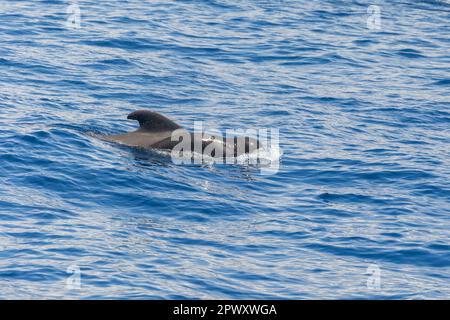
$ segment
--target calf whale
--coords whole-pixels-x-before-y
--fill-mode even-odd
[[[188,145],[189,148],[184,147],[183,150],[190,149],[190,151],[203,152],[208,151],[208,155],[215,157],[220,157],[237,156],[257,150],[260,146],[259,140],[248,137],[239,137],[235,136],[231,138],[218,137],[190,132],[166,117],[156,112],[145,110],[139,110],[129,114],[127,119],[138,121],[140,126],[136,131],[115,135],[101,136],[104,140],[135,148],[148,149],[174,150],[184,139],[189,140]]]

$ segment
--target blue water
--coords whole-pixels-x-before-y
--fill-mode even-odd
[[[230,1],[80,1],[80,29],[66,24],[69,1],[0,1],[0,298],[237,298],[382,298],[386,299],[450,298],[450,2],[441,1],[335,1],[254,0]],[[277,174],[263,175],[256,165],[175,165],[169,158],[122,147],[97,139],[94,134],[110,134],[133,130],[137,124],[126,119],[127,113],[144,108],[158,111],[190,129],[199,120],[223,130],[230,128],[278,128],[283,154]],[[377,5],[380,10],[379,28],[368,27],[368,5]]]

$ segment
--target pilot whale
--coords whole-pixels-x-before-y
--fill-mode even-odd
[[[248,137],[239,137],[235,136],[230,138],[217,137],[196,132],[194,133],[190,132],[166,117],[156,112],[148,110],[139,110],[129,114],[127,119],[138,121],[140,126],[136,131],[115,135],[101,136],[104,140],[135,148],[146,149],[150,149],[173,150],[179,147],[184,141],[183,151],[192,151],[206,153],[213,157],[220,157],[239,156],[246,153],[250,153],[260,148],[260,144],[258,140]]]

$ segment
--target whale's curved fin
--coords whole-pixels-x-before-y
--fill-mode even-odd
[[[127,119],[137,120],[140,125],[139,131],[160,132],[173,131],[182,127],[171,120],[164,116],[158,113],[152,111],[146,110],[140,110],[132,112],[128,115]]]

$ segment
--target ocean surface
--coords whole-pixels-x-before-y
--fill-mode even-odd
[[[171,299],[175,298],[214,299],[367,299],[450,299],[450,1],[279,0],[169,1],[0,1],[0,298],[53,299]],[[138,124],[125,118],[138,108],[157,111],[190,129],[196,120],[219,129],[278,128],[281,156],[278,171],[263,175],[260,166],[247,164],[174,164],[169,157],[115,145],[99,139],[97,135],[132,131]]]

